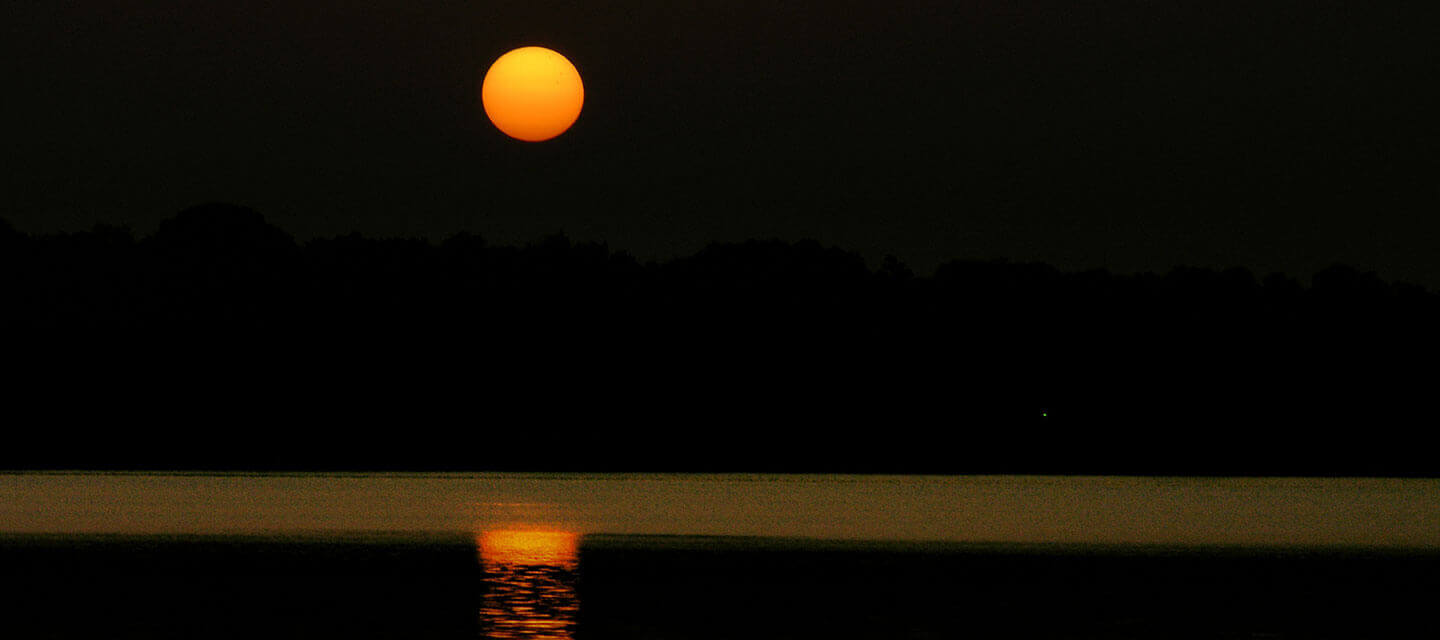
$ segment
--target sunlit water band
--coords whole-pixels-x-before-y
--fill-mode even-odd
[[[342,532],[438,533],[469,536],[481,531],[533,528],[589,534],[740,536],[849,540],[1101,544],[1440,547],[1440,479],[1182,478],[985,476],[981,477],[540,474],[250,474],[0,473],[0,533],[329,535]]]

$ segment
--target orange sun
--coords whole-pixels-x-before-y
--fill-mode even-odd
[[[531,46],[513,50],[503,55],[493,63],[484,78],[481,91],[482,103],[489,118],[503,133],[520,140],[535,142],[552,139],[569,129],[578,118],[584,100],[584,91],[579,73],[571,62],[560,54],[547,48]]]

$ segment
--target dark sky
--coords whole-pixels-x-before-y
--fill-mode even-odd
[[[811,237],[876,257],[892,252],[924,272],[946,257],[999,257],[1123,271],[1237,265],[1304,276],[1336,260],[1440,287],[1440,162],[1436,161],[1440,15],[1433,2],[1140,0],[604,0],[469,2],[409,0],[24,0],[0,11],[6,157],[0,214],[25,231],[82,230],[98,222],[129,225],[142,234],[187,205],[218,200],[252,206],[300,238],[347,233],[441,236],[468,229],[508,243],[560,230],[652,258],[691,252],[712,240]],[[587,85],[586,108],[570,133],[538,146],[510,140],[491,127],[478,103],[478,86],[487,65],[510,48],[533,44],[555,48],[576,63]]]

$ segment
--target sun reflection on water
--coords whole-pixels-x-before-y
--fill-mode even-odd
[[[498,639],[571,640],[579,605],[575,585],[578,569],[578,535],[570,532],[506,530],[485,532],[477,536],[477,546],[486,577],[487,587],[480,610],[481,625],[487,637]]]

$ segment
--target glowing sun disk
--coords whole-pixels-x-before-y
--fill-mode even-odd
[[[505,134],[520,140],[536,142],[552,139],[569,129],[578,118],[584,99],[584,89],[578,72],[572,63],[562,55],[547,48],[531,46],[512,50],[495,61],[486,73],[481,90],[482,102],[488,118]]]

